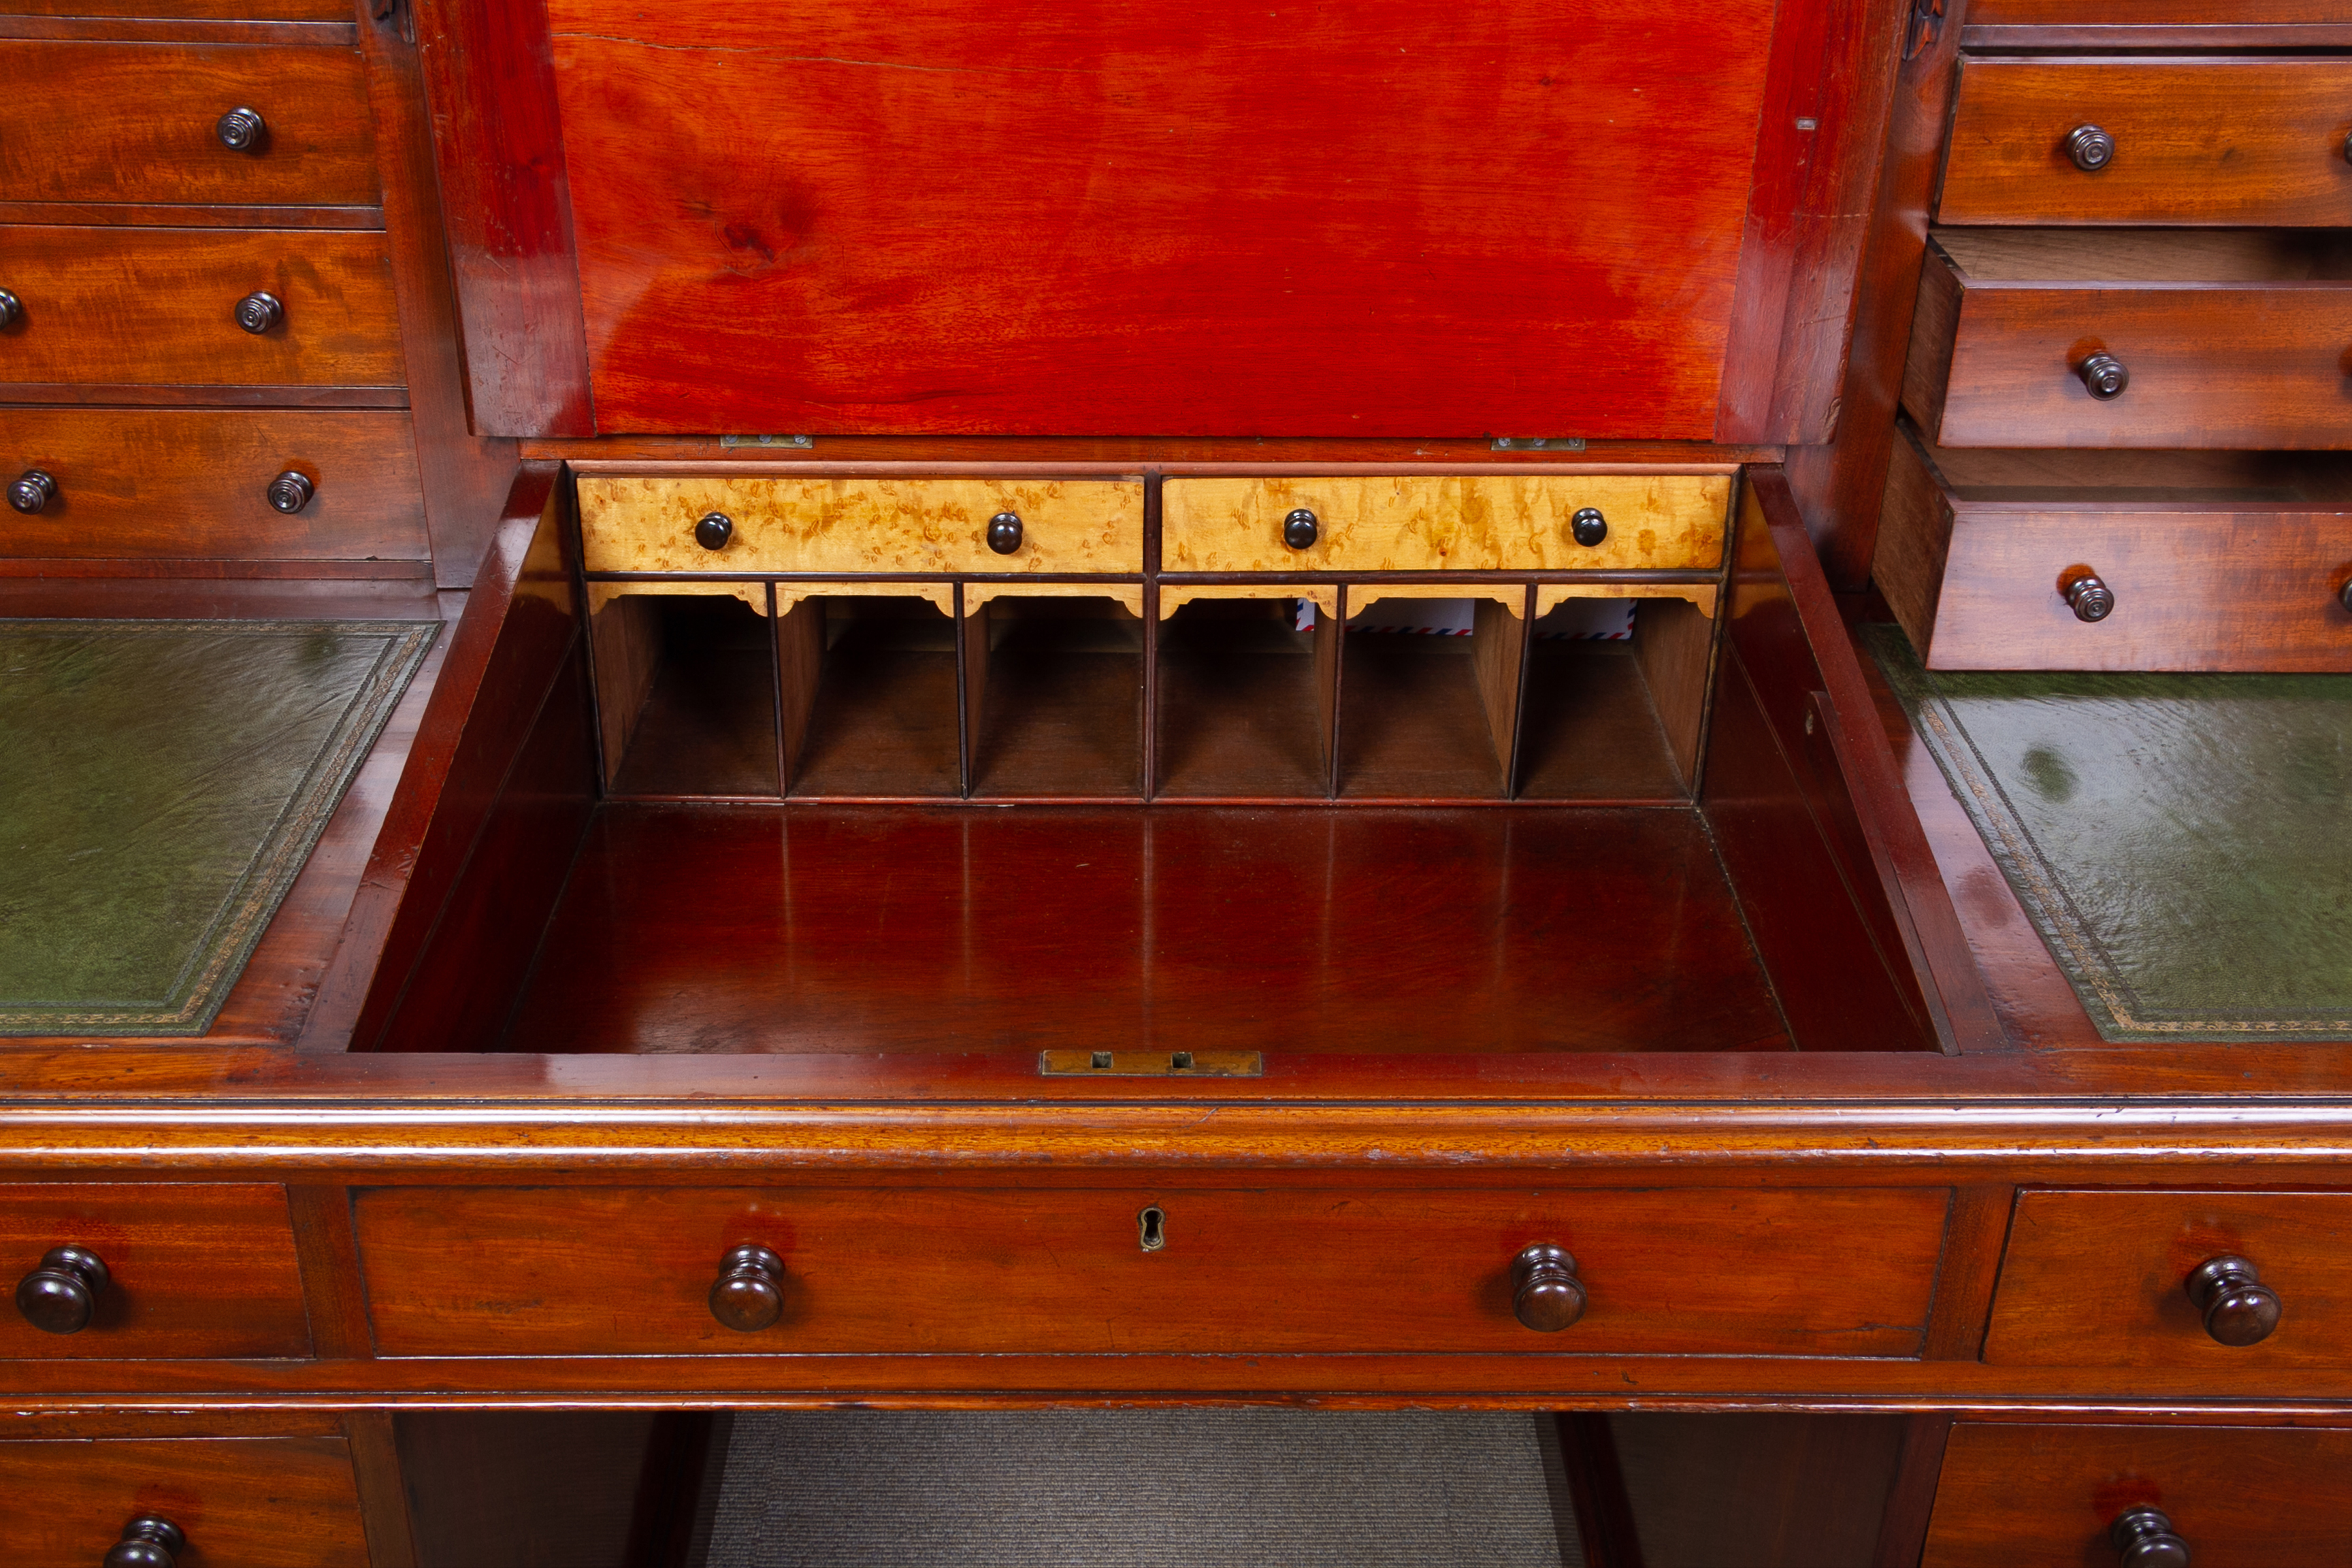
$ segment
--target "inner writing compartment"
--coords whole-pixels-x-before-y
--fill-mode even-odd
[[[871,585],[853,595],[786,584],[778,585],[777,657],[789,793],[795,797],[956,797],[962,788],[953,593],[948,585]]]
[[[1627,601],[1567,597],[1547,610],[1549,591],[1539,587],[1520,729],[1517,796],[1528,800],[1600,800],[1685,799],[1696,789],[1712,644],[1714,589],[1694,589],[1706,605],[1675,596]],[[1611,612],[1632,611],[1631,637],[1614,636]]]
[[[1338,693],[1339,631],[1335,617],[1339,591],[1335,586],[1181,588],[1162,585],[1157,649],[1158,794],[1170,798],[1324,797],[1331,794],[1333,723]]]
[[[977,797],[1139,797],[1142,791],[1144,638],[1139,586],[1116,595],[1100,590],[1074,594],[969,583],[963,586],[962,656],[971,793]]]
[[[771,599],[765,584],[595,584],[587,589],[606,790],[621,795],[773,796],[782,794],[777,743],[776,687],[770,625]]]
[[[1349,584],[1343,605],[1347,619],[1339,694],[1339,792],[1351,797],[1438,800],[1501,797],[1514,760],[1531,589],[1522,583],[1487,586]]]

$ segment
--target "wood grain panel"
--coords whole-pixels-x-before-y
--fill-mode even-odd
[[[20,298],[24,315],[0,335],[0,377],[26,383],[399,386],[404,377],[386,237],[381,232],[0,226],[0,283]],[[254,290],[270,291],[285,307],[284,323],[261,336],[241,331],[233,314],[239,300]]]
[[[429,555],[410,416],[394,411],[62,410],[0,407],[0,479],[37,468],[58,480],[58,493],[42,513],[29,517],[11,512],[0,526],[0,555],[61,559],[427,560]],[[302,510],[289,517],[269,506],[263,492],[277,474],[290,469],[309,476],[317,489]]]
[[[0,43],[0,196],[8,201],[375,205],[381,201],[371,120],[352,110],[367,95],[361,57],[356,49],[184,44],[153,45],[17,40]],[[215,130],[220,116],[236,106],[256,110],[268,126],[263,145],[242,153],[224,147]]]
[[[751,478],[690,479],[583,476],[578,481],[585,565],[592,572],[753,573],[1139,573],[1142,569],[1143,487],[1139,481]],[[996,554],[984,542],[989,519],[1008,510],[1024,520],[1024,542],[1010,555]],[[704,549],[692,537],[697,520],[716,510],[734,521],[733,537],[719,552]]]
[[[1172,0],[1013,8],[928,0],[877,11],[807,0],[764,5],[725,0],[650,8],[623,0],[554,0],[547,8],[600,430],[1316,435],[1558,434],[1712,437],[1757,148],[1774,11],[1764,0],[1721,0],[1697,47],[1678,9],[1652,0],[1478,0],[1440,11],[1413,0],[1369,0],[1337,10],[1199,6]],[[702,101],[759,111],[679,113],[681,67]]]
[[[1598,475],[1528,477],[1346,477],[1281,479],[1170,479],[1162,489],[1162,567],[1169,572],[1320,572],[1707,568],[1720,563],[1731,479],[1726,475]],[[1290,551],[1280,537],[1284,519],[1297,507],[1318,514],[1319,538],[1307,551]],[[1608,519],[1609,535],[1596,548],[1578,545],[1568,531],[1574,512],[1590,505]]]
[[[2327,1194],[2032,1191],[2020,1195],[1995,1299],[1984,1359],[1994,1365],[2179,1366],[2208,1368],[2249,1388],[2293,1386],[2280,1376],[2294,1368],[2352,1364],[2352,1264],[2341,1241],[2352,1219],[2352,1194]],[[2248,1258],[2282,1300],[2280,1322],[2268,1340],[2234,1348],[2211,1341],[2184,1288],[2188,1275],[2200,1264],[2221,1255]]]
[[[2331,58],[2280,58],[1964,59],[1937,215],[1944,224],[2179,224],[2340,226],[2352,224],[2352,163],[2344,155],[2352,127],[2352,61]],[[2086,123],[2105,130],[2116,142],[2112,163],[2093,174],[2077,169],[2063,146],[2067,134]]]
[[[2050,28],[2093,26],[2120,27],[2177,26],[2192,27],[2228,22],[2248,26],[2340,24],[2344,16],[2336,0],[1971,0],[1966,19],[1970,26],[2031,26]]]
[[[360,1193],[356,1209],[380,1352],[389,1355],[762,1354],[840,1352],[1469,1351],[1601,1353],[1660,1351],[1904,1356],[1917,1349],[1947,1204],[1943,1191],[1233,1191],[1139,1186],[1080,1191],[604,1188],[600,1189],[386,1188]],[[1507,1268],[1519,1248],[1541,1240],[1570,1247],[1592,1298],[1584,1320],[1559,1336],[1530,1333],[1511,1316]],[[744,1241],[773,1247],[787,1267],[786,1313],[773,1330],[739,1334],[713,1321],[706,1299],[723,1252]],[[1141,1250],[1137,1215],[1154,1203],[1166,1213],[1166,1247]],[[1824,1248],[1842,1258],[1835,1289],[1821,1288]],[[1706,1267],[1675,1237],[1705,1236]]]
[[[150,1184],[0,1186],[0,1272],[9,1289],[52,1247],[76,1244],[98,1253],[112,1277],[88,1327],[74,1334],[56,1335],[36,1330],[13,1310],[0,1310],[0,1359],[303,1356],[310,1351],[302,1289],[284,1190],[275,1184]]]
[[[181,18],[202,20],[269,20],[349,23],[352,7],[340,0],[11,0],[10,12],[28,16],[83,17]]]
[[[0,1559],[26,1565],[100,1563],[132,1518],[160,1514],[184,1530],[188,1547],[177,1559],[188,1568],[349,1568],[369,1561],[348,1447],[341,1437],[286,1437],[0,1442]]]
[[[2352,1431],[2215,1426],[1963,1425],[1951,1432],[1921,1568],[2105,1568],[2118,1560],[2106,1537],[2113,1520],[2132,1508],[2161,1509],[2188,1545],[2196,1568],[2266,1568],[2344,1562],[2352,1552]]]

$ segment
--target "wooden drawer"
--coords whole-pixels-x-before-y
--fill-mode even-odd
[[[47,202],[377,205],[381,201],[362,60],[355,48],[15,40],[0,47],[0,201]],[[260,114],[264,132],[249,148],[233,151],[217,133],[223,115],[240,107]]]
[[[1945,1217],[1946,1194],[1936,1191],[1207,1191],[1137,1187],[1126,1190],[384,1189],[359,1194],[355,1209],[377,1347],[385,1355],[637,1354],[781,1352],[1521,1352],[1910,1355],[1918,1350]],[[1530,1332],[1513,1317],[1510,1265],[1521,1249],[1538,1242],[1568,1247],[1591,1298],[1582,1321],[1559,1333]],[[719,1327],[707,1301],[724,1253],[747,1242],[772,1248],[786,1270],[782,1321],[754,1334]],[[1145,1250],[1141,1215],[1156,1205],[1165,1245]],[[1842,1258],[1836,1288],[1821,1288],[1820,1258]]]
[[[2339,236],[2299,232],[1941,229],[1932,237],[1913,330],[1902,402],[1931,442],[1945,447],[2223,448],[2352,447],[2352,258]],[[2128,378],[2119,394],[2102,399],[2089,389],[2086,366],[2100,354],[2120,363]]]
[[[2263,59],[2193,58],[2026,59],[1963,58],[1937,215],[1943,223],[2352,226],[2352,163],[2345,156],[2352,128],[2352,59],[2311,58]],[[2080,131],[2105,132],[2105,145],[2084,136],[2080,167],[2069,141]]]
[[[2077,29],[2179,26],[2205,32],[2233,26],[2247,28],[2341,27],[2345,16],[2339,0],[1978,0],[1969,6],[1965,19],[1971,27]]]
[[[2336,460],[2231,453],[2047,453],[1921,448],[1906,431],[1894,456],[1872,574],[1929,668],[2329,672],[2352,669],[2352,484]],[[2111,592],[2112,610],[2096,621],[2079,618],[2063,587],[2086,570]]]
[[[584,563],[590,572],[971,574],[1061,573],[1139,574],[1142,569],[1143,486],[1135,480],[898,479],[821,478],[683,479],[583,476],[578,482]],[[1022,520],[1019,547],[1000,554],[986,543],[992,518],[1008,511]],[[694,538],[698,521],[714,510],[731,520],[732,532],[721,549],[705,549]]]
[[[0,377],[17,384],[321,384],[397,387],[404,379],[386,236],[377,231],[178,229],[0,226],[0,285],[19,298],[22,314],[0,334]],[[239,301],[257,290],[274,296],[284,309],[281,323],[257,335],[242,330],[236,316]]]
[[[136,1518],[163,1518],[182,1531],[186,1545],[175,1554],[181,1568],[361,1568],[369,1559],[350,1456],[341,1438],[298,1437],[0,1442],[0,1560],[31,1568],[101,1563]]]
[[[55,1248],[72,1246],[98,1255],[109,1276],[88,1325],[76,1332],[45,1332],[32,1326],[16,1306],[0,1312],[0,1358],[299,1357],[310,1353],[306,1312],[285,1193],[276,1184],[141,1184],[0,1186],[0,1267],[12,1291]]]
[[[2186,1560],[2200,1568],[2281,1568],[2345,1562],[2352,1553],[2352,1431],[2211,1426],[2030,1426],[1959,1425],[1949,1435],[1922,1568],[2106,1568],[2119,1560],[2109,1534],[2117,1517],[2140,1509],[2156,1509],[2189,1550]]]
[[[2352,1217],[2352,1194],[2042,1191],[2020,1195],[1985,1347],[1985,1360],[1997,1364],[2195,1366],[2257,1377],[2266,1369],[2352,1364],[2352,1263],[2342,1244]],[[2245,1258],[2278,1302],[2276,1327],[2257,1343],[2231,1346],[2210,1337],[2187,1287],[2191,1274],[2214,1258]]]
[[[1720,564],[1731,484],[1726,475],[1580,475],[1511,477],[1400,477],[1279,479],[1171,479],[1162,489],[1162,569],[1169,572],[1426,572],[1441,570],[1706,569]],[[1316,514],[1316,541],[1302,550],[1285,542],[1285,519],[1300,508]],[[1592,547],[1576,542],[1570,522],[1586,507],[1601,512],[1606,534]]]
[[[0,482],[14,483],[26,471],[46,472],[57,483],[54,496],[39,514],[0,513],[0,556],[60,559],[426,559],[429,555],[410,416],[399,411],[58,410],[0,407]],[[290,516],[273,508],[265,494],[277,476],[289,471],[302,474],[314,487],[311,498]]]

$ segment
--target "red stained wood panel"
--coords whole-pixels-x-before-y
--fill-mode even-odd
[[[103,1563],[135,1517],[163,1517],[181,1528],[187,1544],[176,1560],[190,1568],[348,1568],[369,1561],[350,1454],[343,1439],[319,1436],[259,1438],[0,1442],[0,1559],[25,1565]]]
[[[614,0],[555,0],[548,6],[597,418],[602,430],[1297,435],[1570,434],[1706,438],[1714,433],[1772,28],[1763,0],[1724,0],[1699,27],[1658,0],[1477,0],[1438,10],[1407,0],[1302,8],[1155,1],[1003,7],[930,0],[883,9],[720,0],[651,9]]]

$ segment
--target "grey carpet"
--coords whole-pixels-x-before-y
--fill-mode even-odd
[[[1559,1461],[1532,1415],[1504,1414],[1182,1410],[1146,1412],[925,1413],[831,1412],[739,1415],[733,1426],[708,1568],[1028,1568],[1065,1564],[1103,1568],[1582,1568],[1571,1529],[1565,1563],[1548,1476]]]

